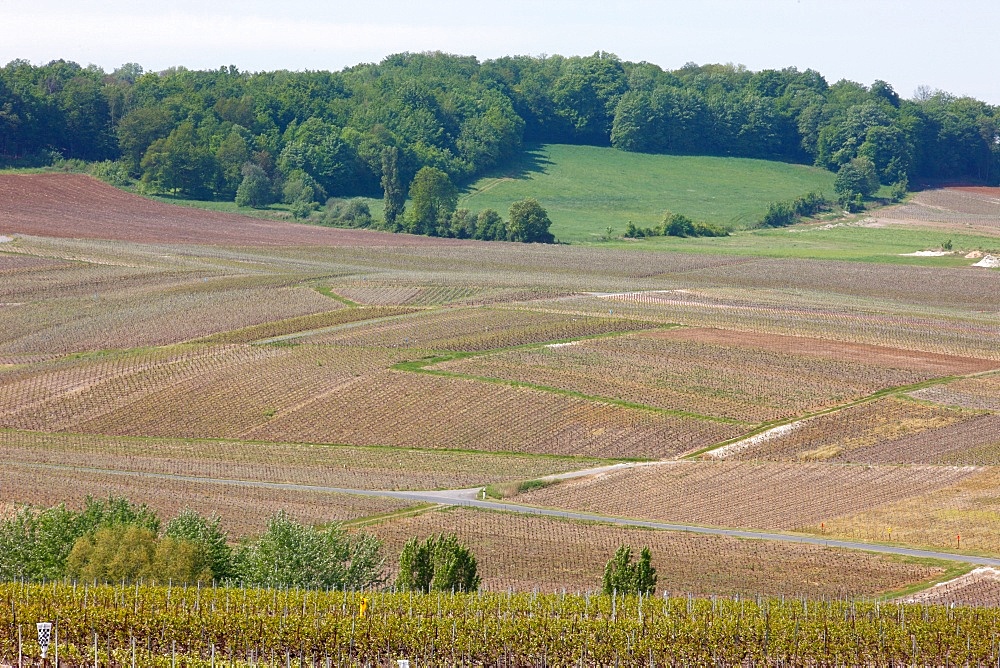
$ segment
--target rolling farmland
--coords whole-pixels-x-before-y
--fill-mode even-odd
[[[543,246],[463,241],[330,229],[175,207],[145,200],[73,175],[0,175],[0,505],[7,512],[18,504],[79,506],[87,496],[125,495],[169,515],[186,508],[218,514],[233,537],[253,534],[281,509],[306,523],[358,522],[385,539],[390,554],[411,536],[454,531],[477,548],[487,590],[592,590],[617,544],[652,545],[662,590],[710,595],[873,596],[926,585],[945,574],[942,566],[847,550],[642,530],[471,509],[430,510],[401,499],[350,494],[348,490],[445,490],[505,486],[636,459],[654,463],[565,480],[511,496],[512,503],[711,526],[765,529],[998,556],[1000,441],[1000,271],[966,266],[771,257],[621,246]],[[948,191],[934,206],[956,206],[955,215],[994,215]],[[992,579],[981,577],[962,587],[964,600],[991,600]]]

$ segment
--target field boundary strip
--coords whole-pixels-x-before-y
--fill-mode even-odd
[[[117,470],[44,464],[14,464],[23,468],[48,469],[74,471],[208,484],[218,484],[290,491],[314,492],[388,498],[447,506],[467,507],[493,511],[544,516],[576,521],[593,522],[666,531],[676,531],[716,536],[806,544],[822,547],[973,564],[1000,567],[1000,558],[995,558],[855,541],[821,538],[801,534],[746,530],[653,521],[491,501],[478,500],[482,488],[421,492],[413,491],[367,490],[287,483],[277,483]]]

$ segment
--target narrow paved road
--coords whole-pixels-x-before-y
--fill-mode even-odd
[[[481,500],[482,488],[435,491],[408,491],[366,490],[337,487],[202,477],[45,464],[18,464],[13,465],[29,468],[55,469],[200,483],[205,484],[220,484],[282,490],[332,493],[389,498],[445,505],[471,507],[499,511],[605,523],[624,526],[670,531],[680,531],[699,534],[804,544],[922,558],[930,558],[986,566],[1000,567],[1000,558],[984,557],[861,542],[821,538],[807,535],[719,528],[651,521],[507,503],[497,501]]]

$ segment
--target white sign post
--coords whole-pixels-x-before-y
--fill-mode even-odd
[[[38,637],[38,642],[41,650],[43,662],[45,660],[51,640],[52,630],[52,622],[41,622],[36,624]]]

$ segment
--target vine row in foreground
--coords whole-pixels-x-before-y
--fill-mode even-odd
[[[350,665],[410,659],[421,665],[533,665],[537,663],[625,665],[848,664],[995,665],[1000,657],[1000,610],[842,600],[712,599],[556,594],[428,594],[219,588],[7,583],[0,585],[0,663],[16,665],[19,644],[27,665],[40,655],[34,624],[41,621],[57,622],[60,665],[93,665],[96,651],[99,665],[145,665],[306,665]]]

